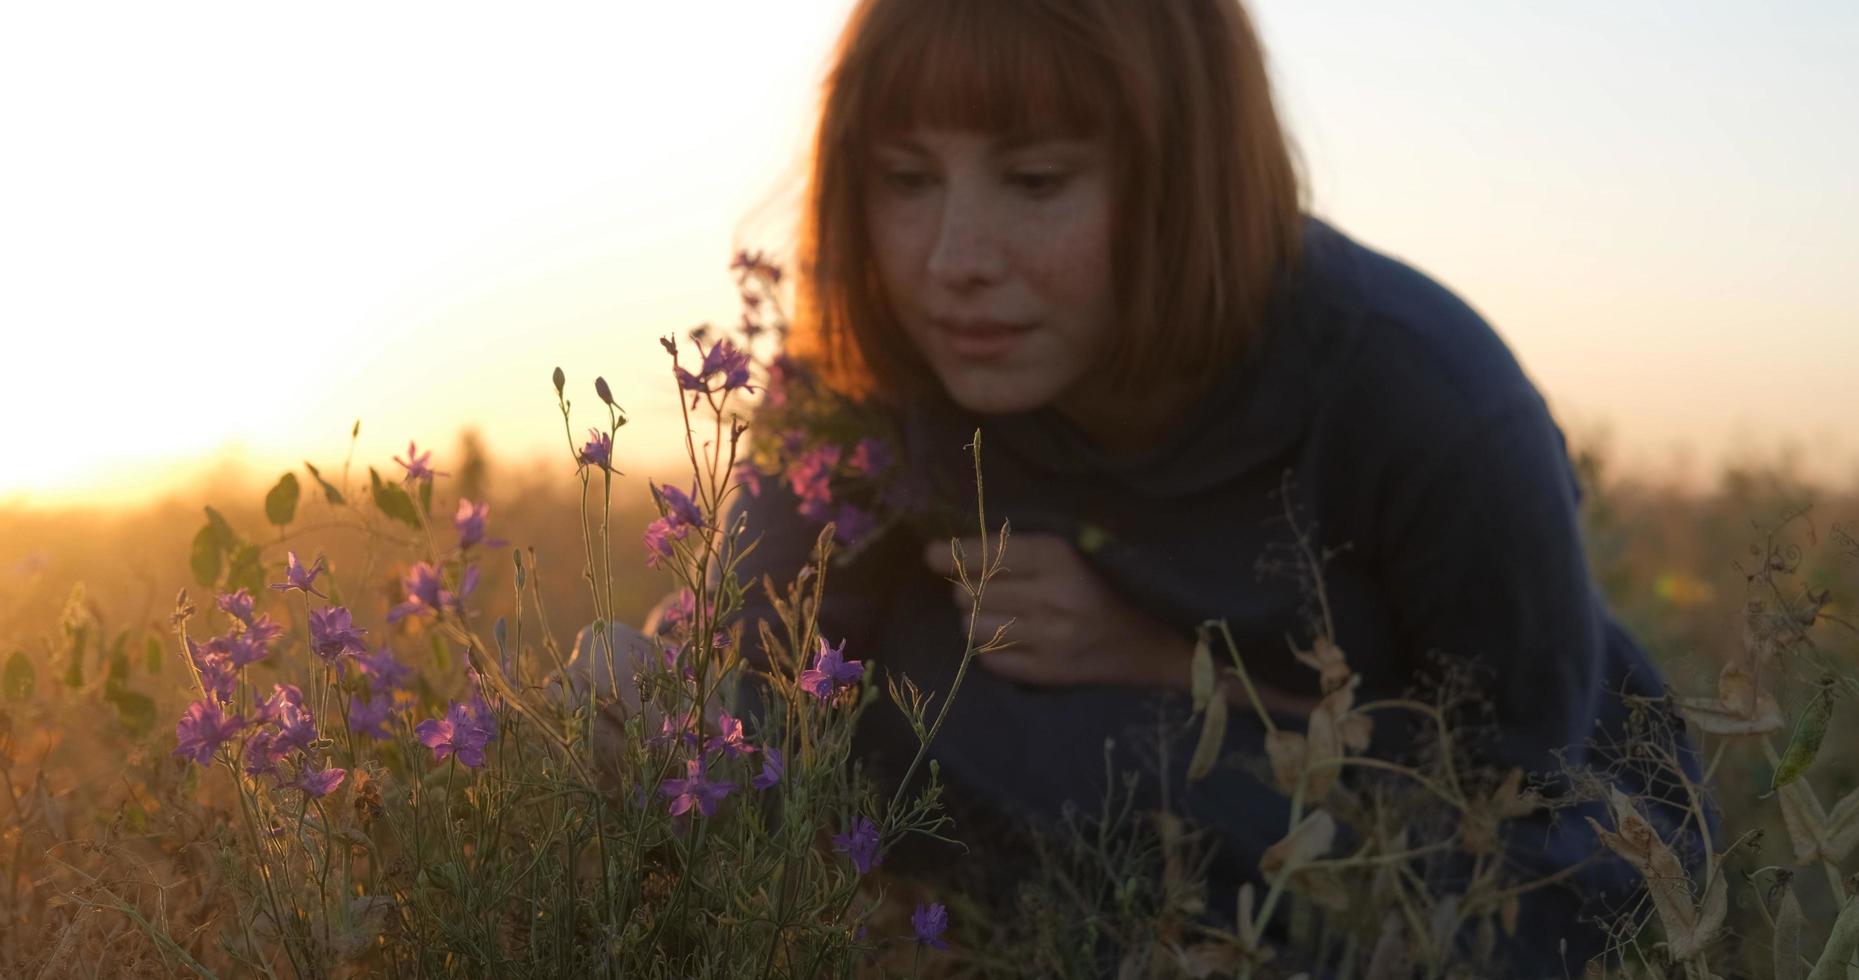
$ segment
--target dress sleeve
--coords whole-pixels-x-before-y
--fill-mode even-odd
[[[1600,707],[1607,617],[1587,567],[1578,518],[1578,486],[1560,433],[1541,398],[1534,391],[1497,409],[1469,417],[1407,472],[1391,478],[1384,512],[1384,574],[1393,605],[1397,647],[1418,666],[1432,652],[1469,660],[1479,668],[1474,677],[1490,701],[1495,732],[1491,762],[1537,772],[1558,771],[1557,749],[1568,764],[1580,764]]]

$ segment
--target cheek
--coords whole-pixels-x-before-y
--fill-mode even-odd
[[[920,216],[905,208],[878,206],[868,206],[867,230],[873,258],[876,262],[881,279],[894,298],[901,300],[908,295],[913,283],[915,269],[920,268],[927,241],[925,237],[926,227]]]
[[[1114,293],[1112,279],[1110,216],[1106,207],[1084,206],[1041,228],[1039,234],[1024,243],[1024,270],[1046,301],[1061,317],[1060,322],[1074,344],[1094,349],[1114,319]]]

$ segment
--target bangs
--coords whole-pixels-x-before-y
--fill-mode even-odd
[[[976,131],[994,134],[1056,134],[1085,137],[1103,134],[1117,94],[1111,60],[1054,6],[1019,0],[919,0],[890,6],[899,16],[879,30],[852,73],[852,90],[866,94],[852,122],[856,131],[875,138],[917,127]]]

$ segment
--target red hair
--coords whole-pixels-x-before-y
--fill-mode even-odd
[[[843,30],[825,86],[799,238],[797,300],[789,350],[811,362],[831,387],[849,395],[895,402],[922,392],[933,376],[896,323],[871,257],[861,189],[875,138],[916,126],[1005,134],[1044,133],[1104,137],[1112,148],[1115,172],[1112,257],[1123,327],[1095,367],[1117,392],[1138,392],[1160,380],[1204,391],[1255,338],[1278,273],[1300,255],[1301,189],[1278,119],[1257,34],[1238,0],[861,0]]]

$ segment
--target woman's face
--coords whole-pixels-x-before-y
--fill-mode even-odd
[[[976,132],[916,129],[875,144],[864,192],[870,235],[881,278],[901,326],[957,404],[981,414],[1016,412],[1079,397],[1085,376],[1115,323],[1110,250],[1112,207],[1108,152],[1101,141],[1004,137]]]

